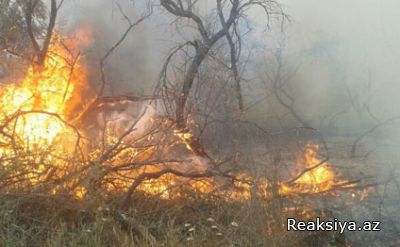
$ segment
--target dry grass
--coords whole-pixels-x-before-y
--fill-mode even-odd
[[[59,196],[55,197],[31,194],[29,195],[3,195],[1,199],[0,214],[0,246],[123,246],[284,246],[291,246],[298,245],[298,236],[287,234],[271,216],[273,211],[272,204],[256,200],[244,203],[227,203],[223,201],[186,201],[182,200],[164,201],[158,199],[139,196],[134,200],[135,207],[123,214],[145,228],[145,236],[139,237],[123,225],[114,217],[115,205],[112,200],[99,202],[87,201],[76,201]]]

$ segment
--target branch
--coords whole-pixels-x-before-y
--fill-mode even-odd
[[[28,0],[27,6],[25,14],[25,18],[27,26],[27,31],[31,41],[36,54],[36,62],[41,66],[43,66],[48,50],[51,40],[56,21],[58,11],[61,6],[63,2],[62,0],[58,6],[56,0],[51,0],[50,12],[49,21],[46,31],[46,33],[42,47],[40,47],[38,41],[37,41],[33,32],[33,21],[34,11],[38,3],[38,0]]]
[[[239,108],[242,112],[244,109],[243,101],[240,82],[240,78],[237,66],[237,61],[235,44],[234,43],[232,37],[229,32],[229,28],[227,25],[223,12],[221,4],[221,0],[217,0],[217,8],[220,21],[220,22],[225,33],[225,36],[228,42],[230,48],[231,66],[234,77],[235,83],[235,88],[237,100],[238,100]]]
[[[128,28],[125,31],[118,41],[107,51],[105,55],[101,58],[100,63],[101,80],[102,82],[99,94],[101,97],[104,93],[106,82],[104,67],[105,63],[109,56],[121,45],[128,35],[133,28],[138,25],[142,22],[152,14],[152,7],[150,7],[150,11],[147,13],[142,15],[139,19],[134,22],[131,21],[129,17],[125,14],[122,8],[119,3],[115,2],[120,12],[124,18],[129,24]]]
[[[396,121],[400,119],[400,117],[394,117],[381,122],[379,122],[363,133],[358,137],[357,137],[353,143],[350,154],[351,157],[354,158],[356,157],[356,153],[358,145],[364,138],[375,131],[379,128],[384,126],[388,124]]]

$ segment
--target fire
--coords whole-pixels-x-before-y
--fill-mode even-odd
[[[214,189],[215,184],[213,180],[208,178],[197,180],[183,179],[173,175],[168,174],[161,177],[157,179],[153,179],[146,181],[139,186],[138,190],[143,192],[149,195],[157,196],[163,199],[173,199],[180,198],[186,196],[181,192],[185,190],[188,192],[192,192],[198,195],[206,195],[212,193]]]
[[[18,156],[14,150],[27,150],[32,156],[23,164],[29,167],[20,172],[33,184],[44,180],[49,175],[54,175],[49,167],[55,166],[59,169],[56,175],[60,178],[68,172],[68,161],[58,158],[66,155],[66,148],[76,142],[71,141],[72,131],[67,122],[79,101],[82,88],[87,85],[85,68],[80,63],[79,57],[72,55],[77,53],[78,44],[68,40],[61,45],[61,38],[55,34],[43,66],[33,65],[29,66],[25,76],[19,84],[5,84],[0,87],[0,158],[14,158]],[[198,179],[192,179],[179,177],[172,174],[165,174],[160,177],[144,181],[137,189],[149,195],[156,195],[167,200],[183,196],[182,191],[186,188],[200,195],[216,195],[231,201],[242,201],[249,200],[254,193],[267,197],[271,195],[268,191],[278,187],[279,194],[283,195],[304,194],[313,194],[328,191],[343,182],[337,179],[329,164],[321,160],[318,155],[318,145],[308,143],[300,163],[303,172],[290,183],[275,183],[276,187],[266,179],[257,179],[245,174],[238,175],[235,181],[230,181],[232,186],[228,188],[214,178],[210,177]],[[104,175],[105,180],[111,181],[112,186],[105,186],[108,191],[116,190],[126,191],[131,185],[143,172],[159,172],[158,168],[152,171],[152,165],[129,169],[123,164],[127,161],[134,163],[141,163],[154,157],[157,149],[150,145],[146,148],[139,148],[120,140],[118,131],[114,124],[109,125],[105,132],[105,146],[112,146],[120,142],[120,146],[107,164],[97,168],[101,174],[102,169],[112,169],[119,166],[124,168],[117,172]],[[173,145],[184,145],[193,155],[192,163],[197,164],[196,169],[207,169],[207,164],[192,149],[193,135],[188,131],[176,131],[169,137],[176,140]],[[89,191],[84,185],[76,184],[74,191],[77,198],[84,198]],[[103,151],[99,149],[89,150],[87,154],[88,160],[95,160],[101,157]],[[41,152],[45,156],[35,156],[37,151]],[[83,36],[87,39],[83,30],[78,36]],[[77,161],[78,166],[85,163],[81,161]],[[56,142],[62,137],[64,142]],[[54,188],[52,192],[56,193],[58,188]],[[160,164],[153,164],[154,168]],[[64,45],[69,45],[67,50]]]
[[[174,130],[174,134],[179,138],[181,142],[183,142],[188,150],[193,151],[191,146],[190,143],[193,137],[193,135],[189,132],[182,131],[178,130]]]
[[[324,192],[328,191],[336,185],[344,183],[336,179],[336,174],[331,168],[329,163],[320,159],[318,155],[319,146],[315,144],[307,144],[305,148],[305,152],[301,160],[304,165],[304,168],[301,168],[306,172],[302,172],[298,178],[296,179],[289,185],[282,183],[280,187],[280,194],[284,195],[297,194],[312,194]]]
[[[274,187],[271,181],[263,178],[255,178],[244,173],[240,173],[237,177],[232,186],[227,189],[220,189],[221,185],[213,178],[203,178],[200,180],[195,180],[183,179],[173,175],[165,175],[159,178],[147,181],[137,188],[138,190],[150,195],[158,196],[164,199],[174,199],[184,196],[181,192],[183,186],[200,195],[214,195],[229,201],[245,201],[250,200],[253,194],[268,199],[274,194],[271,191]],[[302,172],[298,178],[294,177],[294,181],[290,183],[279,182],[278,187],[278,193],[282,196],[308,194],[315,194],[329,191],[336,186],[344,185],[348,181],[340,180],[327,162],[320,159],[318,155],[319,146],[315,144],[306,145],[304,153],[299,161],[299,165]],[[185,143],[182,139],[185,139],[183,135],[176,135]]]
[[[54,33],[53,38],[43,65],[33,63],[28,67],[24,77],[17,83],[7,83],[0,85],[0,156],[4,170],[8,172],[10,178],[15,178],[14,182],[23,181],[27,185],[35,185],[46,180],[50,176],[61,178],[67,170],[67,163],[65,159],[70,153],[71,148],[76,142],[77,136],[67,123],[68,116],[76,105],[79,95],[79,90],[86,80],[86,73],[78,58],[73,55],[76,47],[70,46],[66,49],[66,43],[61,44],[61,37]],[[52,192],[55,193],[55,187]]]
[[[26,75],[20,84],[7,84],[1,88],[0,101],[0,123],[4,123],[10,118],[19,112],[24,112],[21,116],[16,118],[13,128],[8,126],[7,130],[26,145],[33,146],[44,146],[51,145],[58,135],[66,131],[66,127],[61,120],[65,118],[71,104],[71,101],[79,86],[85,79],[85,72],[78,63],[72,68],[69,62],[70,54],[60,45],[54,45],[49,48],[48,56],[46,58],[43,66],[35,65],[31,65],[28,69]],[[58,36],[54,35],[53,44],[57,44]],[[56,114],[62,119],[58,119],[52,114]]]

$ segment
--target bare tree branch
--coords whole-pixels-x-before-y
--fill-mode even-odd
[[[47,55],[48,50],[52,37],[56,22],[57,14],[61,6],[64,1],[61,1],[58,5],[56,0],[51,0],[50,12],[49,17],[49,22],[47,27],[45,36],[44,41],[42,47],[40,47],[38,42],[33,32],[33,18],[35,9],[38,3],[38,0],[29,0],[27,3],[26,13],[25,14],[25,18],[27,26],[27,31],[34,49],[35,53],[36,61],[35,61],[38,65],[43,66],[43,64]]]

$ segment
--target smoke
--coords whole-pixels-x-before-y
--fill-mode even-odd
[[[384,3],[373,1],[329,1],[307,0],[305,1],[284,1],[284,9],[290,16],[291,21],[282,32],[276,28],[269,32],[259,32],[252,36],[253,42],[264,47],[264,52],[258,56],[258,73],[262,74],[273,67],[273,63],[268,60],[275,51],[283,46],[283,59],[288,73],[299,65],[299,69],[289,83],[295,98],[294,108],[317,129],[332,127],[323,122],[338,114],[335,118],[335,134],[355,136],[369,128],[378,122],[400,115],[400,111],[397,106],[400,102],[397,96],[400,89],[398,64],[400,55],[396,46],[400,40],[399,24],[396,11],[400,6],[400,2],[391,0]],[[254,114],[250,115],[257,121],[265,122],[270,121],[270,115],[283,111],[277,102],[265,101],[252,109]],[[379,134],[383,137],[400,138],[400,132],[388,124],[378,129],[375,134]],[[289,117],[285,117],[283,121],[291,125],[297,124]],[[256,16],[256,21],[261,27],[264,19]],[[258,86],[256,91],[264,89],[262,84]],[[264,112],[264,118],[259,117],[261,112]]]
[[[370,0],[337,1],[325,2],[316,0],[294,1],[281,1],[285,12],[290,16],[291,23],[286,22],[285,29],[281,32],[279,23],[272,23],[272,31],[265,28],[266,18],[261,9],[252,11],[248,18],[250,24],[254,26],[251,33],[245,37],[244,56],[249,54],[250,62],[241,68],[246,79],[259,77],[273,66],[268,59],[275,50],[282,47],[283,39],[283,56],[288,73],[299,65],[297,73],[291,80],[290,85],[296,100],[294,106],[301,116],[317,129],[326,129],[337,134],[356,136],[380,121],[400,115],[397,95],[400,90],[398,63],[400,58],[400,53],[396,47],[400,40],[400,29],[396,11],[400,6],[399,1],[389,0],[384,3]],[[191,37],[191,31],[179,32],[164,11],[156,6],[152,17],[137,27],[130,33],[125,41],[108,60],[106,69],[109,93],[123,92],[150,93],[155,85],[163,62],[170,48],[180,41]],[[88,56],[92,62],[92,85],[99,85],[98,61],[118,40],[127,28],[128,24],[113,1],[91,0],[89,1],[67,1],[61,12],[61,21],[66,29],[73,29],[80,25],[86,24],[93,28],[94,41]],[[282,124],[286,126],[297,126],[298,122],[286,115],[279,123],[270,116],[284,115],[285,111],[273,98],[268,97],[251,108],[248,117],[266,126],[275,127]],[[266,89],[261,79],[242,81],[246,103],[251,104],[265,96],[259,93]],[[143,9],[143,2],[126,0],[118,2],[127,16],[133,20],[139,17]],[[400,131],[389,125],[378,129],[376,133],[382,136],[400,137]],[[211,1],[203,1],[200,11],[204,17],[214,6]]]
[[[117,43],[129,26],[128,20],[125,19],[124,14],[128,17],[131,22],[135,22],[145,12],[143,6],[135,4],[131,1],[112,1],[90,0],[88,1],[66,1],[63,7],[60,11],[60,28],[64,31],[69,32],[73,32],[83,26],[91,28],[92,41],[91,48],[86,51],[86,61],[89,61],[91,76],[90,82],[95,88],[99,88],[101,82],[99,60]],[[107,93],[116,94],[129,92],[149,92],[151,86],[151,82],[155,82],[154,73],[151,69],[152,51],[151,40],[146,23],[142,23],[134,28],[106,61],[105,69],[107,85],[106,89]],[[120,5],[122,13],[116,3]]]
[[[331,82],[339,84],[341,82],[348,85],[355,95],[365,93],[359,97],[366,96],[367,92],[360,91],[370,84],[371,104],[372,110],[380,119],[399,114],[399,110],[395,107],[395,92],[400,89],[400,85],[397,81],[399,74],[397,67],[400,55],[395,46],[400,40],[399,24],[395,10],[400,7],[400,3],[396,1],[385,1],[385,3],[379,3],[375,1],[345,1],[325,2],[310,0],[290,3],[288,10],[294,19],[294,23],[289,32],[292,36],[289,46],[299,50],[309,50],[315,63],[320,63],[329,68]],[[313,69],[318,72],[318,65]]]

